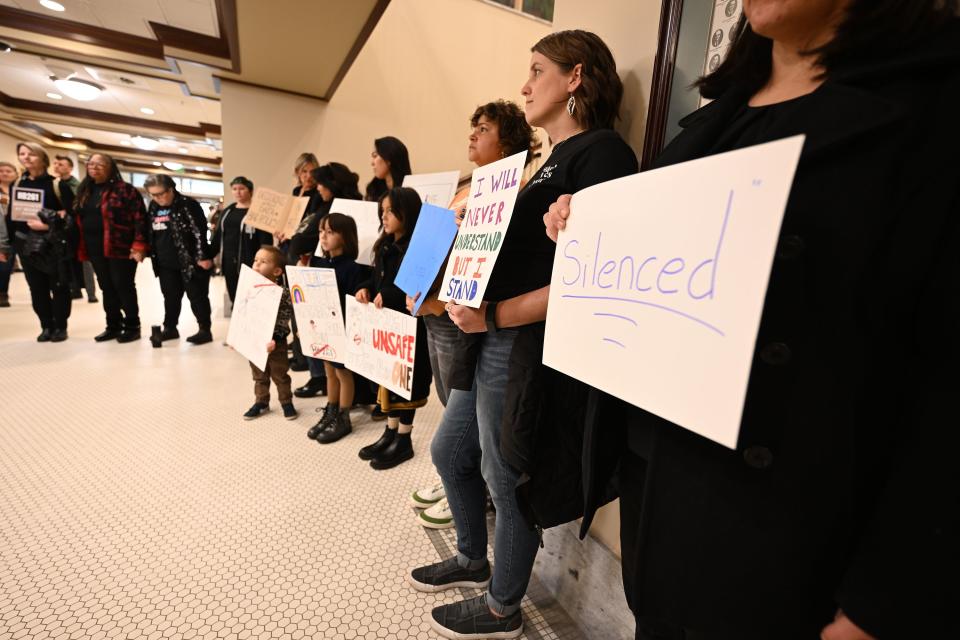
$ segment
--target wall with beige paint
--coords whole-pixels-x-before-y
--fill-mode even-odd
[[[405,142],[410,152],[413,171],[420,173],[458,169],[467,173],[472,167],[466,158],[468,119],[478,104],[499,98],[517,100],[528,67],[530,46],[551,30],[547,25],[476,0],[393,0],[330,103],[224,82],[222,89],[222,115],[225,181],[242,173],[258,184],[285,191],[293,187],[292,162],[301,151],[314,151],[322,162],[342,161],[361,176],[361,188],[371,177],[369,161],[374,138],[392,134]]]

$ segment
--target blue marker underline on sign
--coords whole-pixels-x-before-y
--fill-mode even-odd
[[[645,301],[628,298],[607,296],[562,294],[562,298],[573,299],[624,302],[642,305],[666,311],[693,321],[713,331],[721,336],[725,337],[725,333],[715,326],[707,322],[696,317],[673,308]]]
[[[638,324],[634,319],[624,316],[616,314],[596,312],[592,315],[600,317],[609,317],[621,319],[627,321],[631,323],[635,326],[638,326]]]
[[[614,344],[622,348],[626,348],[625,345],[618,341],[611,338],[603,338],[603,341],[606,342]]]

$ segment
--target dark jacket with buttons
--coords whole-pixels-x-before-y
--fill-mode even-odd
[[[653,415],[594,392],[592,416],[584,436],[585,531],[618,469],[624,519],[624,577],[631,606],[638,615],[729,638],[815,638],[840,607],[853,622],[878,638],[957,637],[960,488],[958,393],[960,389],[960,126],[960,24],[910,50],[833,71],[803,115],[768,133],[771,140],[803,133],[807,138],[787,207],[760,324],[737,450],[730,450]],[[663,151],[659,167],[707,155],[748,96],[729,93],[685,119],[683,132]]]

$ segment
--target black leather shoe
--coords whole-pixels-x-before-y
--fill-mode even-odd
[[[307,435],[309,439],[316,439],[321,432],[328,428],[331,422],[335,420],[338,409],[328,404],[322,408],[322,413],[320,420],[312,427],[308,430]],[[317,411],[321,411],[318,407]]]
[[[326,378],[322,377],[311,377],[306,384],[294,390],[294,396],[300,398],[306,398],[326,395]]]
[[[371,412],[371,421],[382,421],[387,419],[388,417],[387,413],[383,412],[379,404],[375,404]]]
[[[209,329],[201,328],[197,333],[186,338],[186,341],[195,345],[202,345],[213,341],[212,334]]]
[[[139,340],[141,337],[140,327],[135,329],[124,329],[117,338],[118,343],[127,343]]]
[[[41,334],[36,338],[37,342],[47,342],[51,341],[52,337],[52,330],[47,328],[43,328]]]
[[[101,333],[94,337],[95,342],[103,342],[113,340],[119,337],[121,333],[120,331],[115,329],[107,328]]]
[[[180,335],[176,327],[164,327],[160,334],[161,341],[166,341],[175,339],[179,339]]]
[[[374,469],[383,470],[392,468],[410,459],[414,456],[410,434],[400,434],[398,433],[392,442],[384,449],[377,453],[370,462],[370,466]]]
[[[308,370],[308,365],[305,359],[300,360],[292,360],[289,366],[290,370],[299,372]]]
[[[359,452],[359,457],[364,460],[371,460],[392,443],[396,437],[397,433],[396,429],[385,428],[384,432],[378,440],[370,445],[362,448]]]
[[[68,336],[66,329],[56,329],[51,332],[50,342],[61,342],[67,340]]]
[[[324,444],[334,443],[352,432],[352,426],[349,415],[349,409],[337,411],[336,416],[325,429],[322,430],[316,438],[317,442]]]

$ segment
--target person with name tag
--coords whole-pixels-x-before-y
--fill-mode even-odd
[[[71,311],[71,284],[73,255],[76,242],[76,228],[71,218],[66,215],[73,203],[74,195],[67,184],[49,174],[50,159],[45,150],[40,145],[22,141],[16,147],[18,159],[24,170],[14,187],[11,197],[11,223],[8,233],[12,236],[30,291],[33,310],[40,321],[42,330],[37,338],[37,342],[60,342],[67,339],[67,324]]]
[[[476,442],[481,454],[465,445],[433,458],[446,490],[457,532],[457,555],[441,562],[411,570],[407,580],[417,591],[434,592],[466,585],[487,590],[482,595],[432,609],[430,620],[433,629],[445,638],[515,638],[523,633],[522,599],[526,591],[541,536],[522,512],[516,495],[528,464],[503,454],[517,448],[500,434],[510,425],[506,419],[517,412],[510,406],[537,401],[537,388],[526,391],[527,378],[512,379],[516,368],[533,372],[540,363],[547,296],[556,246],[543,234],[542,215],[560,195],[638,171],[635,153],[613,129],[624,90],[611,52],[597,35],[583,31],[562,31],[544,37],[532,47],[528,78],[522,88],[527,123],[545,130],[553,145],[550,156],[520,192],[480,309],[449,303],[446,311],[462,332],[442,429],[454,429],[453,416],[464,416],[455,426],[465,433],[476,428],[478,439],[463,438],[464,443]],[[484,480],[496,507],[493,568],[488,564]],[[500,316],[498,306],[519,298],[526,315]]]
[[[146,256],[149,249],[147,237],[147,214],[143,199],[137,189],[123,180],[116,163],[111,156],[99,152],[91,155],[86,165],[87,175],[79,186],[74,216],[80,229],[79,260],[89,260],[93,267],[102,293],[107,328],[93,339],[98,342],[116,340],[122,344],[139,340],[141,336],[138,298],[135,281],[137,266]]]
[[[593,391],[583,447],[589,451],[583,471],[586,530],[614,475],[619,489],[624,588],[642,639],[790,639],[960,638],[956,612],[960,509],[956,392],[958,388],[960,247],[960,128],[955,115],[960,96],[960,3],[929,0],[881,3],[868,0],[829,0],[809,2],[745,1],[744,16],[726,62],[696,84],[711,103],[680,121],[683,129],[654,163],[660,167],[796,135],[806,136],[773,260],[736,448],[731,450],[643,410]],[[555,239],[571,213],[569,198],[560,198],[544,218],[549,236]]]

